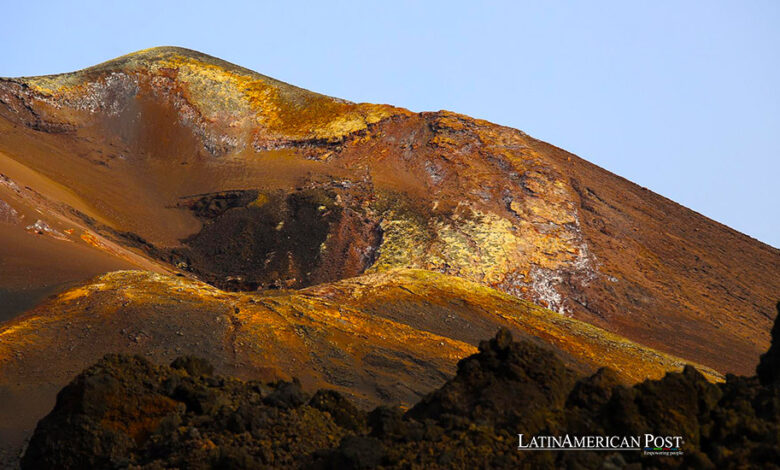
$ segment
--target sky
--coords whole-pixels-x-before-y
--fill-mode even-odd
[[[389,103],[416,111],[450,110],[516,128],[571,152],[722,223],[778,248],[780,242],[780,1],[506,1],[274,2],[202,1],[173,2],[147,1],[22,2],[2,0],[3,24],[0,30],[0,76],[25,76],[74,71],[139,49],[170,44],[198,50],[314,91],[359,102]]]

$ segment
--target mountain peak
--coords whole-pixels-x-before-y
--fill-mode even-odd
[[[162,68],[176,69],[186,64],[192,67],[202,66],[204,74],[208,68],[222,69],[223,73],[231,73],[253,77],[262,80],[279,87],[292,88],[308,93],[313,93],[207,54],[194,50],[176,46],[158,46],[132,52],[77,71],[51,75],[20,77],[13,80],[29,84],[45,93],[56,93],[69,86],[73,86],[79,83],[96,79],[105,74],[118,73],[128,73],[141,71],[154,72]]]
[[[29,99],[56,100],[56,108],[68,107],[91,112],[102,111],[116,115],[125,111],[138,112],[127,103],[143,93],[161,104],[175,107],[180,120],[197,126],[206,136],[204,145],[215,153],[223,153],[230,143],[245,140],[248,134],[253,134],[259,147],[277,147],[287,141],[310,140],[338,140],[371,124],[395,114],[408,114],[408,111],[385,105],[359,104],[309,91],[197,51],[178,47],[163,46],[137,51],[79,71],[63,74],[5,79],[0,84],[16,83],[27,87]]]

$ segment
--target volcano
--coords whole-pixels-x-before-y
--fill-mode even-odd
[[[517,337],[544,346],[570,368],[585,374],[609,365],[626,384],[659,378],[690,363],[716,383],[727,373],[751,375],[769,341],[780,282],[780,251],[720,224],[558,148],[513,129],[447,111],[417,113],[389,105],[359,104],[314,93],[194,51],[166,46],[137,52],[78,72],[50,76],[0,79],[0,330],[0,440],[4,459],[13,459],[39,419],[52,408],[57,390],[106,353],[135,353],[160,363],[188,354],[207,357],[219,372],[244,379],[287,380],[295,376],[310,390],[328,385],[366,406],[395,403],[412,404],[450,378],[458,360],[475,353],[480,339],[491,337],[501,326]]]

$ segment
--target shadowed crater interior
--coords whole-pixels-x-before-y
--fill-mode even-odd
[[[218,287],[229,290],[245,290],[304,287],[310,285],[358,275],[373,263],[381,237],[378,221],[367,215],[362,207],[356,204],[360,196],[325,188],[306,188],[287,193],[279,192],[264,193],[257,190],[239,190],[199,195],[184,199],[179,206],[189,209],[205,223],[201,230],[183,241],[186,247],[173,250],[172,255],[178,266],[196,274],[204,280]]]

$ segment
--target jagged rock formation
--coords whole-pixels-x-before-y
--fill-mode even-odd
[[[562,407],[566,399],[566,394],[573,384],[575,377],[558,358],[549,354],[548,350],[529,343],[514,343],[508,330],[502,329],[493,340],[481,342],[478,354],[465,359],[458,364],[458,374],[444,386],[428,395],[406,414],[420,421],[427,419],[441,420],[446,416],[464,418],[494,427],[523,429],[533,433],[541,429],[551,417],[545,412]]]
[[[110,355],[85,371],[59,393],[55,410],[40,422],[23,459],[21,468],[263,468],[432,468],[644,468],[777,468],[780,461],[780,388],[775,383],[763,385],[755,378],[729,376],[725,384],[711,384],[694,367],[628,388],[616,384],[611,371],[603,369],[574,383],[573,373],[546,348],[527,342],[514,343],[508,330],[501,330],[494,339],[480,343],[480,352],[459,362],[457,375],[407,412],[382,406],[366,414],[334,391],[320,390],[311,399],[297,381],[266,384],[213,376],[207,362],[190,357],[179,358],[169,367],[154,366],[141,357]],[[517,432],[530,436],[570,434],[631,436],[647,434],[684,436],[683,456],[641,456],[640,452],[524,452],[517,449]]]
[[[776,320],[771,332],[772,338],[771,346],[767,352],[762,355],[757,370],[757,375],[762,384],[766,385],[771,384],[780,384],[780,321]],[[780,302],[777,303],[778,318],[780,318]]]

